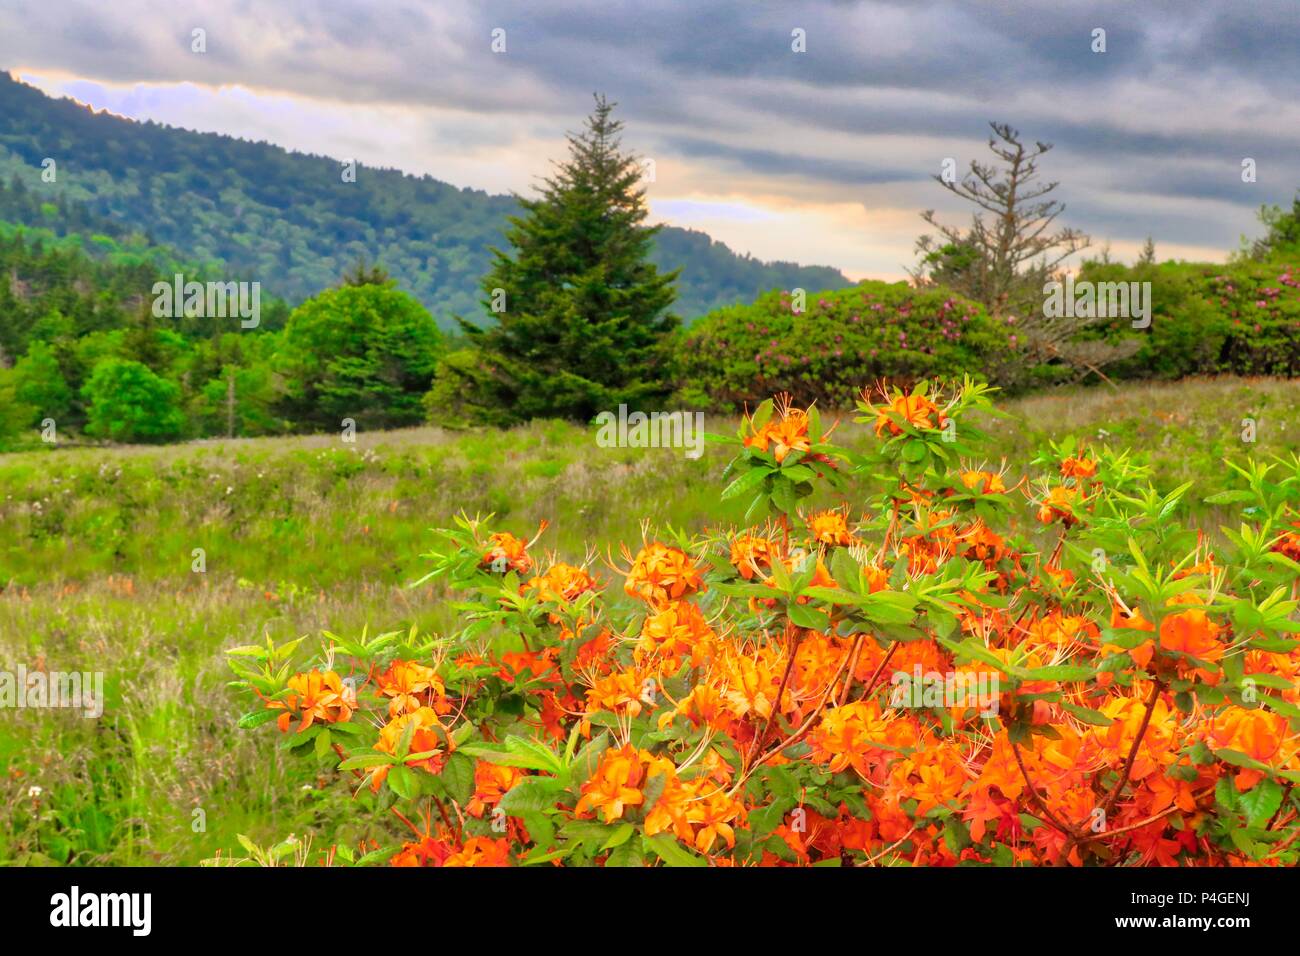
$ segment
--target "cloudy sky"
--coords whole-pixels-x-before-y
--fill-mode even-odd
[[[649,193],[654,217],[702,230],[754,256],[837,266],[853,277],[902,278],[927,207],[959,224],[968,213],[929,178],[949,156],[962,168],[986,155],[987,120],[1002,120],[1056,147],[1041,164],[1068,207],[1062,221],[1085,230],[1120,259],[1133,258],[1149,234],[1163,257],[1219,259],[1258,229],[1254,215],[1261,203],[1289,203],[1300,183],[1300,8],[1298,0],[933,0],[882,2],[760,0],[101,0],[6,0],[0,8],[0,66],[45,90],[125,115],[397,168],[495,192],[528,191],[601,90],[620,103],[627,145],[655,162]],[[1255,159],[1257,182],[1242,182],[1242,160]],[[206,31],[206,53],[192,52],[194,29]],[[1105,53],[1092,51],[1097,29],[1105,30]],[[795,30],[804,32],[806,52],[793,51]]]

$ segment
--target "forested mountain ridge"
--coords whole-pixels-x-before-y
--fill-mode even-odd
[[[330,285],[360,256],[378,261],[446,326],[454,313],[477,321],[483,317],[477,283],[490,264],[489,247],[500,244],[507,217],[518,211],[516,200],[390,169],[358,168],[355,182],[343,182],[341,161],[213,133],[198,133],[93,111],[69,99],[56,100],[0,71],[0,178],[20,181],[41,203],[27,203],[25,216],[9,211],[5,218],[33,226],[74,215],[86,219],[86,230],[112,234],[103,224],[137,232],[196,261],[215,263],[232,277],[261,281],[267,292],[295,303]],[[674,311],[688,321],[721,305],[747,301],[772,288],[836,289],[851,283],[835,268],[762,261],[740,255],[698,231],[666,226],[657,237],[652,260],[665,269],[682,268]],[[49,183],[40,176],[44,159],[54,159],[58,177]]]

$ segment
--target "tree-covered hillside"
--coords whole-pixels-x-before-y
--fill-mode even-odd
[[[30,193],[19,214],[12,209],[4,218],[63,231],[109,231],[102,223],[138,232],[195,260],[219,264],[231,277],[260,281],[267,292],[295,303],[328,286],[361,255],[382,263],[402,287],[413,292],[444,326],[454,313],[476,321],[483,319],[477,283],[490,266],[489,246],[500,244],[507,216],[518,211],[516,200],[386,169],[359,168],[354,182],[344,182],[342,161],[215,134],[202,134],[95,112],[67,99],[54,100],[0,71],[0,179],[10,183],[15,175]],[[837,269],[764,262],[737,254],[700,232],[669,227],[658,234],[652,259],[664,269],[683,268],[674,311],[688,321],[724,304],[746,301],[771,288],[835,289],[850,284]],[[44,181],[41,163],[55,160],[56,181]]]

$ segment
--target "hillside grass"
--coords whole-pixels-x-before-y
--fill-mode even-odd
[[[599,564],[642,537],[642,520],[696,532],[717,519],[725,450],[708,444],[700,460],[687,459],[679,449],[600,449],[590,428],[543,421],[505,432],[419,429],[357,435],[352,445],[335,436],[213,441],[158,448],[62,448],[0,456],[0,669],[100,670],[106,674],[105,716],[95,721],[60,711],[0,710],[0,863],[189,864],[238,850],[237,833],[262,843],[314,833],[318,844],[377,839],[343,793],[298,766],[267,759],[258,734],[235,729],[241,708],[230,690],[223,651],[235,645],[329,631],[447,629],[453,621],[441,590],[405,586],[423,573],[430,528],[449,524],[454,513],[496,512],[499,525],[529,537],[543,519],[551,522],[541,545],[573,562],[595,548]],[[1192,480],[1194,501],[1224,487],[1223,458],[1287,453],[1300,446],[1300,381],[1219,379],[1057,391],[1008,402],[1008,417],[985,423],[994,437],[993,465],[1004,457],[1017,478],[1040,446],[1068,435],[1135,450],[1149,461],[1161,489]],[[844,421],[836,439],[851,447],[867,440],[867,427]],[[1204,507],[1197,522],[1212,532],[1223,516]],[[1241,441],[1244,418],[1257,421],[1256,444]],[[204,549],[206,571],[193,571],[194,549]],[[719,419],[708,430],[733,432],[736,423]]]

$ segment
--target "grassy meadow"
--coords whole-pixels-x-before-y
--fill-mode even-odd
[[[239,850],[238,833],[264,845],[294,834],[324,844],[374,838],[341,789],[327,786],[302,764],[268,757],[271,728],[241,732],[234,725],[245,705],[226,686],[225,649],[270,637],[277,641],[326,629],[342,634],[418,627],[435,634],[451,622],[438,588],[405,586],[421,575],[429,528],[449,523],[455,512],[496,512],[501,525],[527,537],[548,519],[542,546],[573,561],[595,545],[598,566],[642,534],[642,519],[692,532],[716,514],[725,452],[710,445],[697,461],[674,449],[600,449],[591,430],[553,421],[500,432],[421,429],[356,434],[355,444],[334,436],[201,442],[167,447],[62,448],[0,456],[0,666],[105,672],[105,715],[96,721],[63,711],[0,711],[0,863],[190,865]],[[1054,391],[1007,402],[1009,417],[988,423],[1014,480],[1043,443],[1070,435],[1136,451],[1150,463],[1161,489],[1193,480],[1195,499],[1225,487],[1224,457],[1284,454],[1300,446],[1300,382],[1296,381],[1220,379]],[[845,415],[838,439],[851,447],[866,434]],[[1255,445],[1241,441],[1243,418],[1258,422]],[[1223,516],[1205,507],[1199,521],[1211,534]],[[734,431],[734,423],[717,419],[709,431]],[[202,549],[206,570],[194,571],[195,549]]]

